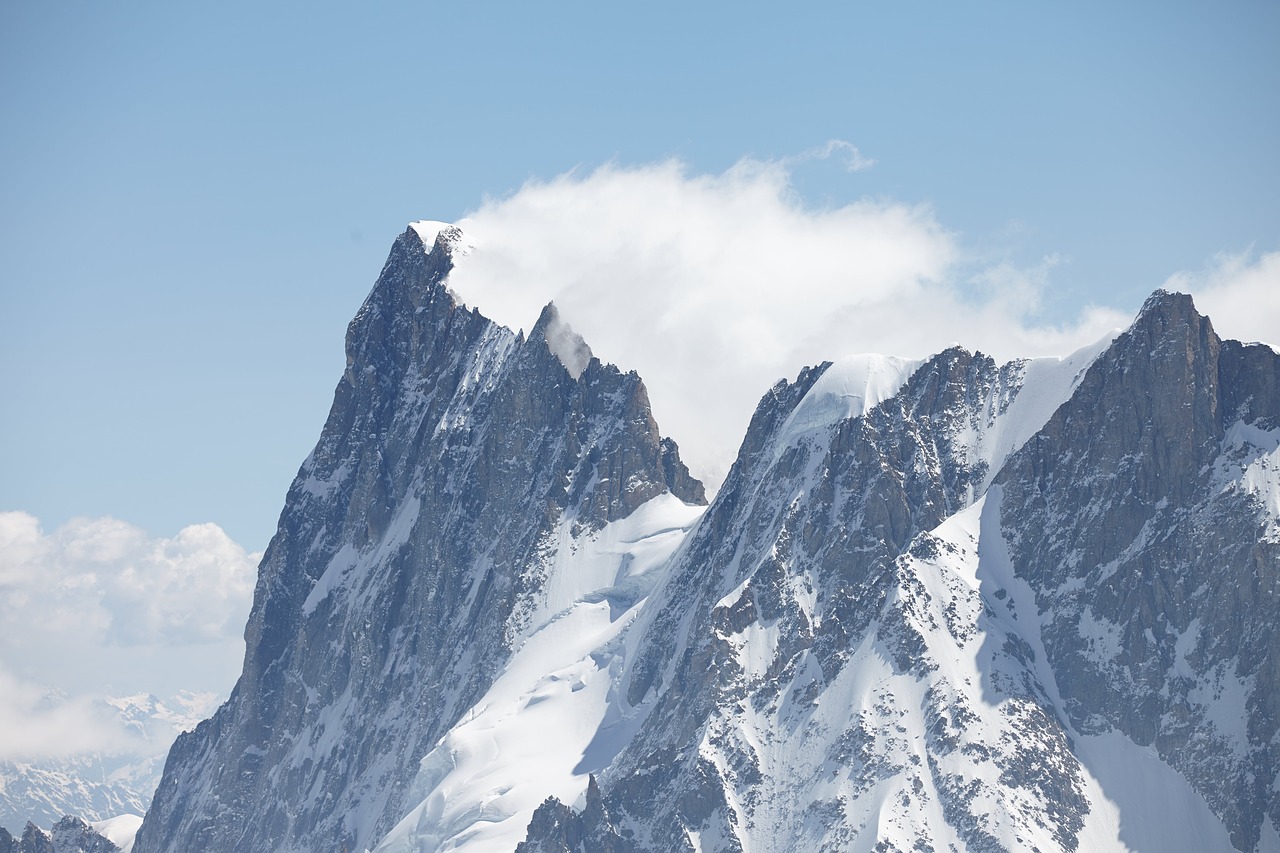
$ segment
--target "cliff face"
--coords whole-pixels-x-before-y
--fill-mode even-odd
[[[456,303],[444,284],[460,234],[445,227],[428,246],[413,228],[398,238],[376,285],[347,332],[347,366],[321,437],[289,490],[278,529],[263,559],[249,623],[244,671],[230,699],[212,718],[176,742],[134,850],[357,850],[370,845],[403,814],[403,796],[422,756],[483,694],[507,659],[529,613],[516,605],[537,594],[555,548],[548,535],[563,522],[583,531],[600,528],[662,494],[701,502],[701,486],[689,476],[673,443],[660,437],[640,379],[580,353],[566,361],[561,343],[570,334],[550,305],[526,340]]]
[[[1001,472],[1001,521],[1018,574],[1033,588],[1044,620],[1043,640],[1071,723],[1082,734],[1117,730],[1142,747],[1150,747],[1188,779],[1226,823],[1237,849],[1254,849],[1267,816],[1280,827],[1280,792],[1273,786],[1280,768],[1280,623],[1280,545],[1276,514],[1280,433],[1280,358],[1269,347],[1220,341],[1186,295],[1158,294],[1149,300],[1132,328],[1085,376],[1076,394]]]

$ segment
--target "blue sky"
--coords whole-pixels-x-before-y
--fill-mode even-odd
[[[455,220],[535,182],[612,163],[626,170],[678,157],[689,176],[721,175],[743,159],[784,165],[792,201],[819,212],[862,200],[922,207],[975,264],[1040,270],[1030,322],[1070,324],[1090,304],[1130,313],[1173,273],[1209,270],[1221,253],[1248,260],[1280,250],[1280,6],[1270,2],[1150,3],[815,4],[796,8],[745,4],[282,4],[18,3],[0,5],[0,357],[6,365],[0,438],[0,509],[28,511],[49,531],[74,516],[110,515],[165,537],[192,523],[214,521],[250,552],[266,546],[290,479],[317,437],[343,364],[342,335],[398,233],[415,218]],[[802,158],[830,140],[846,140],[875,165],[849,172],[840,157]]]

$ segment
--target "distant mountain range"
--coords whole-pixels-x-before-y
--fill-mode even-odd
[[[63,757],[26,761],[0,760],[0,826],[17,833],[29,822],[39,827],[50,827],[69,814],[88,821],[102,821],[121,815],[143,815],[159,782],[166,752],[179,732],[193,729],[212,704],[213,696],[184,694],[164,700],[149,694],[104,699],[96,704],[97,717],[104,726],[120,733],[121,747],[109,753],[81,753]],[[61,700],[54,694],[47,701],[55,709]],[[0,843],[0,853],[6,852]]]

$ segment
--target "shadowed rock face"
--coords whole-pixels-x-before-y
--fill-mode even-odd
[[[535,812],[530,823],[527,841],[518,844],[514,853],[562,853],[587,849],[604,853],[642,853],[641,849],[619,835],[614,825],[615,819],[604,805],[596,779],[591,777],[586,791],[584,807],[580,814],[552,797],[543,803]]]
[[[29,821],[20,839],[15,839],[5,828],[0,828],[0,853],[118,853],[119,847],[98,833],[87,823],[79,818],[68,816],[58,821],[48,833]]]
[[[1227,824],[1236,848],[1253,849],[1266,814],[1280,826],[1280,792],[1272,786],[1280,766],[1280,621],[1280,538],[1252,492],[1239,481],[1280,427],[1280,358],[1269,347],[1220,341],[1187,296],[1159,292],[1148,301],[1134,325],[1087,373],[1075,395],[1001,471],[1003,525],[1018,573],[1031,585],[1047,620],[1043,641],[1073,724],[1083,733],[1118,729],[1140,745],[1150,746],[1191,781]]]
[[[591,358],[575,365],[576,378],[549,348],[545,334],[559,319],[550,305],[526,339],[455,303],[444,283],[459,234],[448,227],[427,247],[411,228],[397,240],[375,287],[347,331],[347,366],[321,437],[289,490],[278,529],[263,559],[249,623],[244,671],[231,697],[215,716],[175,743],[135,851],[360,850],[401,817],[402,798],[422,756],[484,692],[510,653],[509,643],[520,627],[513,603],[537,590],[546,554],[540,540],[563,517],[589,529],[626,516],[650,498],[669,491],[687,502],[704,502],[701,484],[689,476],[674,443],[660,438],[641,379]]]

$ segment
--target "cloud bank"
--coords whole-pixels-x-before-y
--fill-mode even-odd
[[[922,357],[956,343],[1004,358],[1069,353],[1127,322],[1130,313],[1092,306],[1064,326],[1047,326],[1034,320],[1054,257],[1029,270],[1003,264],[976,269],[956,234],[943,227],[928,207],[870,198],[832,209],[807,207],[789,183],[792,160],[767,163],[745,160],[719,175],[693,175],[676,161],[631,168],[611,166],[529,183],[511,197],[487,201],[460,224],[475,249],[458,262],[449,283],[462,300],[511,328],[529,328],[546,302],[554,300],[564,317],[600,358],[639,372],[647,384],[660,427],[677,440],[695,473],[714,488],[724,478],[757,400],[777,379],[794,377],[801,367],[861,351]],[[799,157],[844,157],[851,170],[872,165],[852,145],[835,141]]]
[[[139,739],[113,719],[108,706],[85,696],[71,698],[60,693],[20,679],[0,665],[0,761],[33,761],[66,758],[85,753],[114,753],[137,748]]]
[[[111,518],[75,519],[46,534],[35,517],[23,512],[1,512],[0,517],[0,607],[5,614],[5,630],[0,633],[0,761],[63,757],[83,752],[112,752],[160,748],[122,727],[122,718],[104,701],[110,697],[154,693],[180,709],[189,703],[193,694],[225,696],[233,684],[243,655],[243,628],[249,611],[259,555],[246,552],[214,524],[191,525],[171,538],[152,538],[139,528]]]
[[[213,523],[190,525],[171,538],[150,538],[144,530],[112,518],[73,519],[49,535],[41,531],[38,519],[24,512],[0,512],[0,593],[7,607],[28,611],[33,618],[29,627],[36,632],[61,635],[72,629],[98,643],[121,646],[152,644],[181,645],[219,641],[242,632],[261,554],[249,554]]]
[[[510,197],[488,200],[461,224],[475,250],[458,262],[449,282],[459,297],[510,328],[529,328],[549,300],[600,358],[639,372],[647,384],[660,427],[679,442],[692,470],[714,488],[724,478],[757,400],[777,379],[794,377],[801,367],[863,351],[922,358],[955,343],[1005,358],[1068,354],[1127,324],[1138,306],[1087,305],[1061,323],[1046,323],[1039,308],[1060,258],[1053,255],[1030,267],[979,261],[928,207],[872,198],[829,209],[807,206],[791,186],[790,169],[808,159],[841,158],[850,172],[873,166],[852,144],[838,140],[775,163],[744,160],[720,175],[692,174],[676,160],[630,168],[613,165],[528,183]],[[1176,274],[1164,286],[1191,292],[1225,336],[1274,342],[1280,323],[1280,254],[1220,256],[1203,272]]]

